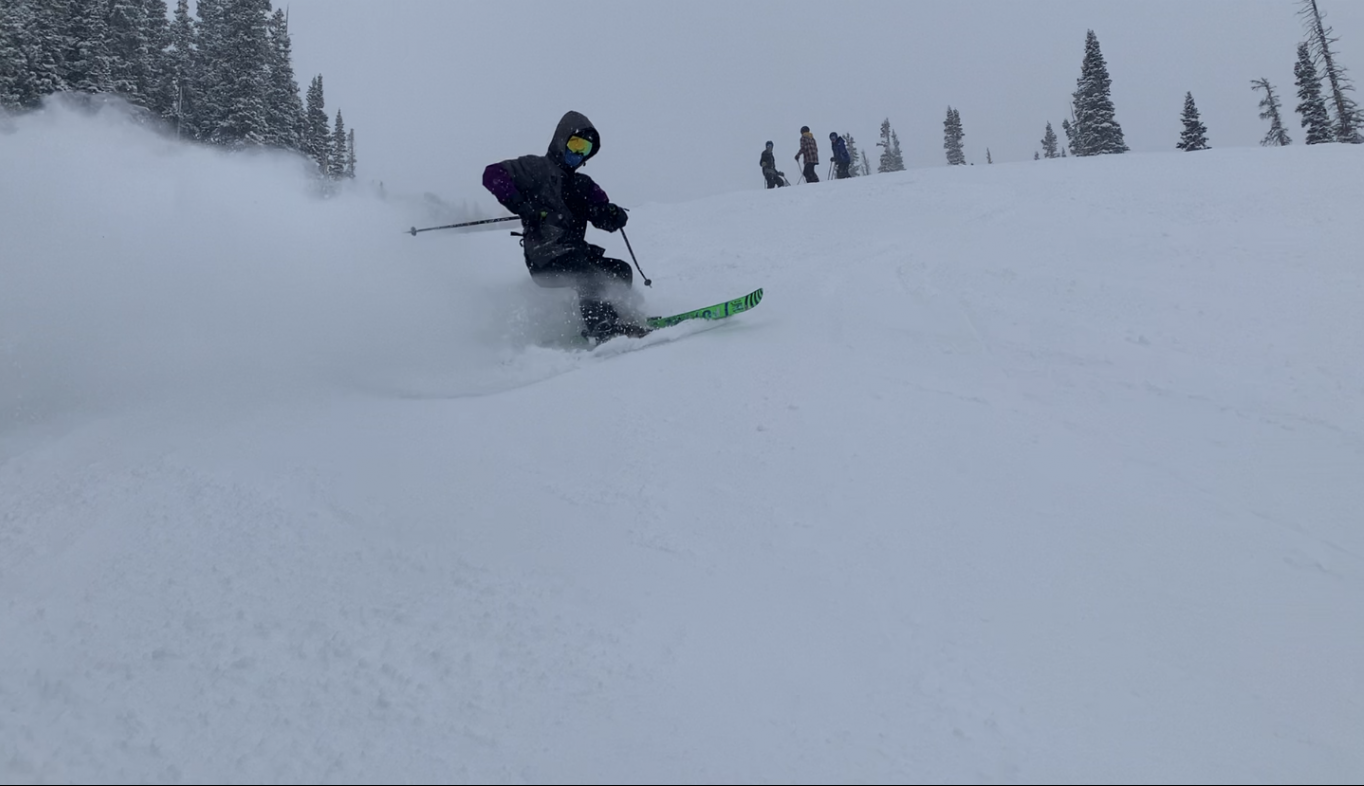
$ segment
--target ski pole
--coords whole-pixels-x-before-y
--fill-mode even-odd
[[[622,236],[626,244],[633,261],[636,269],[644,281],[646,287],[651,287],[651,281],[643,272],[638,263],[630,243],[623,227],[620,230]]]
[[[473,226],[478,225],[516,220],[520,220],[520,216],[509,216],[506,217],[473,221],[420,229],[413,227],[409,230],[405,230],[405,233],[409,233],[414,236],[420,232]]]

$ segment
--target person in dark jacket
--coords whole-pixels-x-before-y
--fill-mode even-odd
[[[804,155],[804,169],[803,173],[805,180],[809,183],[819,182],[815,169],[819,162],[817,144],[808,126],[802,126],[801,131],[800,148],[795,158],[798,162]]]
[[[773,141],[768,141],[764,151],[760,157],[760,165],[766,181],[766,187],[770,189],[788,185],[782,172],[776,171],[773,149]]]
[[[850,177],[849,167],[852,162],[844,139],[835,132],[830,132],[830,137],[832,152],[832,159],[835,166],[835,179],[844,179]]]
[[[482,182],[504,207],[522,218],[525,263],[533,281],[544,287],[574,287],[584,325],[583,336],[600,342],[615,335],[641,335],[646,331],[621,316],[612,300],[629,291],[632,281],[631,265],[621,260],[605,257],[605,249],[585,241],[586,224],[611,233],[624,228],[629,218],[625,210],[609,200],[605,192],[588,176],[576,171],[601,150],[600,135],[583,114],[571,110],[561,118],[545,155],[526,155],[486,166]]]

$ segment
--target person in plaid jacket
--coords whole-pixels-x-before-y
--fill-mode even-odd
[[[806,181],[810,183],[819,182],[815,169],[819,162],[817,143],[808,126],[802,126],[799,152],[794,157],[798,162],[804,155],[804,167],[803,174]]]

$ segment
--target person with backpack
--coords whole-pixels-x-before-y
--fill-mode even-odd
[[[767,141],[765,148],[760,157],[760,166],[766,181],[766,187],[770,189],[790,185],[786,182],[784,174],[776,169],[773,151],[774,145],[773,141]]]
[[[601,143],[597,130],[584,115],[570,110],[560,120],[545,155],[526,155],[486,166],[482,183],[502,205],[522,218],[524,261],[534,283],[544,287],[571,287],[576,291],[584,327],[582,336],[600,342],[617,335],[642,335],[648,331],[622,318],[612,300],[628,294],[633,280],[629,263],[605,257],[605,248],[585,242],[586,224],[611,233],[625,228],[629,216],[591,178],[577,170],[600,151]]]
[[[810,183],[819,182],[815,169],[819,162],[817,143],[808,126],[802,126],[801,131],[800,148],[794,159],[798,161],[804,156],[804,164],[803,175],[806,181]]]
[[[845,140],[835,132],[830,132],[830,137],[832,152],[832,159],[835,166],[835,179],[845,179],[851,177],[849,169],[851,160]]]

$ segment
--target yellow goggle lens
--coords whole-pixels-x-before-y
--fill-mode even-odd
[[[567,143],[567,147],[569,151],[585,156],[590,154],[593,146],[591,141],[577,136],[572,136]]]

